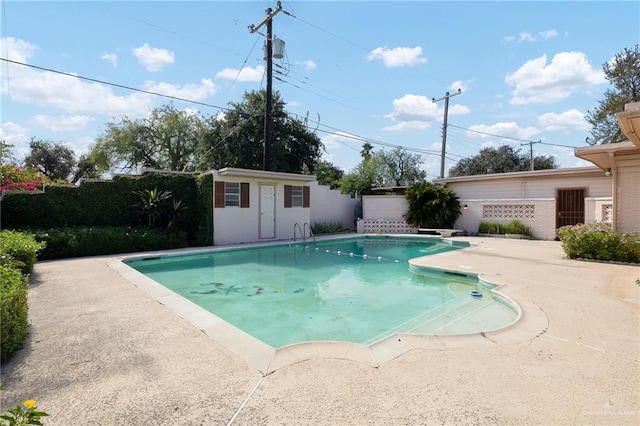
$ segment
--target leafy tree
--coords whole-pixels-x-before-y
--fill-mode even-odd
[[[372,188],[384,186],[385,165],[383,157],[380,153],[375,153],[368,159],[364,159],[355,168],[352,172],[346,174],[341,180],[339,186],[342,193],[349,194],[353,197],[359,198],[363,195],[373,194]]]
[[[413,155],[400,148],[397,148],[390,152],[383,151],[370,154],[368,158],[364,158],[354,170],[343,177],[339,185],[342,192],[355,196],[365,195],[373,193],[372,188],[388,186],[404,186],[423,181],[426,177],[426,173],[418,168],[422,161],[420,155]]]
[[[0,140],[0,164],[2,165],[17,162],[11,150],[14,146],[14,145],[7,143],[6,140]]]
[[[461,213],[459,198],[455,195],[454,191],[441,185],[428,182],[422,182],[411,186],[406,192],[406,196],[409,205],[405,218],[409,224],[419,228],[452,228]]]
[[[78,182],[81,178],[98,177],[99,175],[95,162],[87,155],[82,156],[77,161],[74,151],[66,145],[60,142],[56,143],[47,140],[43,140],[32,138],[30,144],[30,151],[26,156],[24,160],[25,167],[28,169],[33,169],[45,176],[51,181],[70,181],[72,184]]]
[[[315,173],[318,183],[322,185],[327,185],[332,189],[336,189],[339,185],[340,181],[344,175],[344,171],[338,167],[327,161],[320,161],[316,166]]]
[[[588,111],[586,119],[592,126],[591,136],[586,138],[586,142],[591,145],[622,142],[627,139],[620,129],[615,114],[624,110],[624,104],[640,101],[640,47],[636,44],[632,49],[626,48],[615,56],[611,61],[604,64],[603,69],[606,78],[613,87],[608,89],[604,92],[604,99],[599,101],[595,109]]]
[[[241,102],[229,104],[229,109],[220,117],[211,117],[207,120],[198,150],[198,169],[233,167],[252,169],[262,169],[264,148],[264,114],[266,91],[246,91]],[[323,146],[318,136],[308,130],[306,121],[291,117],[285,110],[285,104],[280,97],[279,92],[274,92],[272,100],[272,144],[270,169],[274,171],[300,173],[307,170],[313,174],[322,152]]]
[[[125,117],[115,122],[107,123],[107,130],[97,139],[96,143],[91,149],[90,156],[97,163],[99,171],[106,171],[117,167],[126,171],[134,170],[141,167],[147,167],[166,170],[182,171],[193,168],[198,138],[202,131],[202,119],[198,116],[182,110],[177,109],[171,105],[154,108],[147,117],[140,119],[132,119]]]
[[[26,167],[36,169],[52,180],[67,180],[71,175],[76,164],[75,154],[71,148],[61,143],[54,143],[50,141],[40,140],[32,138],[30,142],[30,152],[25,157],[24,162]]]
[[[423,181],[426,179],[426,172],[420,169],[422,159],[420,155],[410,153],[400,148],[396,148],[388,153],[383,151],[382,157],[386,166],[385,171],[385,184],[393,186],[404,186]]]
[[[520,154],[520,151],[508,145],[505,145],[498,148],[489,147],[483,149],[475,156],[461,160],[453,167],[449,171],[449,177],[465,176],[523,171],[530,169],[530,157],[525,155]],[[534,169],[553,169],[558,167],[558,166],[553,156],[534,156]]]

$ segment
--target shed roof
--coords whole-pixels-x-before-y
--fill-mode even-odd
[[[294,181],[309,182],[317,180],[315,175],[307,175],[291,173],[278,172],[258,170],[235,168],[227,167],[217,171],[219,176],[257,178],[275,180],[281,180]]]

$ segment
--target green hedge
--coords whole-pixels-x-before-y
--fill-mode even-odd
[[[135,252],[180,248],[188,246],[186,232],[179,230],[169,232],[157,229],[124,227],[62,227],[49,229],[29,229],[34,235],[36,240],[47,244],[38,257],[40,260],[44,260]]]
[[[213,207],[214,203],[213,196],[214,192],[213,183],[213,179],[211,174],[202,174],[196,178],[196,182],[198,194],[199,206],[198,210],[200,218],[198,225],[197,237],[194,242],[197,246],[213,245]]]
[[[181,216],[180,228],[187,234],[188,241],[195,244],[198,238],[202,206],[199,197],[196,177],[189,175],[153,174],[138,176],[120,176],[111,181],[87,181],[76,187],[62,186],[48,186],[44,193],[7,193],[2,201],[2,228],[18,229],[27,227],[48,228],[75,226],[138,226],[142,220],[134,206],[139,202],[139,198],[134,192],[148,189],[169,190],[176,200],[180,200],[187,208]]]
[[[20,348],[27,334],[27,323],[28,307],[27,303],[28,275],[33,269],[37,253],[42,249],[44,244],[36,241],[32,235],[3,229],[0,233],[0,348],[0,357],[3,361]]]
[[[558,238],[561,240],[563,249],[569,258],[577,258],[598,260],[605,261],[615,261],[633,263],[640,263],[640,233],[623,233],[612,229],[611,225],[604,223],[591,223],[593,224],[582,225],[566,226],[559,229],[557,233]]]
[[[15,351],[21,347],[23,342],[27,335],[27,318],[28,314],[27,295],[28,284],[26,276],[21,274],[20,270],[7,264],[0,264],[0,325],[0,360],[3,361],[10,357]]]
[[[44,248],[44,244],[35,240],[33,235],[9,230],[2,230],[0,233],[0,256],[6,260],[2,263],[10,263],[14,266],[20,269],[23,274],[28,274],[32,272],[36,259],[37,253]]]

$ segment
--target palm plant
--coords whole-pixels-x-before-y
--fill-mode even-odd
[[[461,209],[459,198],[455,195],[454,191],[441,185],[428,182],[415,184],[406,190],[406,196],[409,205],[408,211],[404,216],[406,221],[411,225],[420,228],[452,228],[456,220],[461,214]]]
[[[140,202],[136,206],[140,211],[141,215],[146,219],[147,225],[150,228],[161,227],[165,214],[168,200],[172,198],[172,194],[171,191],[160,191],[156,188],[149,190],[133,191],[140,197]]]

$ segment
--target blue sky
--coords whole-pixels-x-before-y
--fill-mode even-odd
[[[439,175],[444,101],[430,101],[461,89],[462,94],[450,98],[446,169],[486,147],[508,144],[529,153],[526,141],[542,141],[534,146],[534,153],[554,155],[562,167],[591,165],[574,158],[572,147],[584,146],[589,127],[583,116],[601,100],[608,85],[601,66],[625,48],[631,48],[640,42],[640,2],[409,1],[405,2],[361,1],[282,1],[284,11],[274,18],[274,35],[285,42],[285,58],[274,61],[276,73],[273,87],[280,92],[290,114],[306,117],[326,146],[325,159],[348,171],[359,163],[362,143],[368,140],[378,152],[396,145],[420,151],[429,179]],[[261,22],[268,7],[276,8],[275,0],[232,1],[42,2],[2,0],[0,57],[29,65],[196,101],[205,105],[177,101],[0,60],[1,86],[0,137],[13,145],[17,158],[25,156],[31,136],[69,144],[81,155],[106,128],[105,123],[121,117],[143,117],[152,107],[169,104],[208,116],[218,114],[232,102],[240,101],[245,91],[265,88],[264,35],[249,32],[248,26]]]

